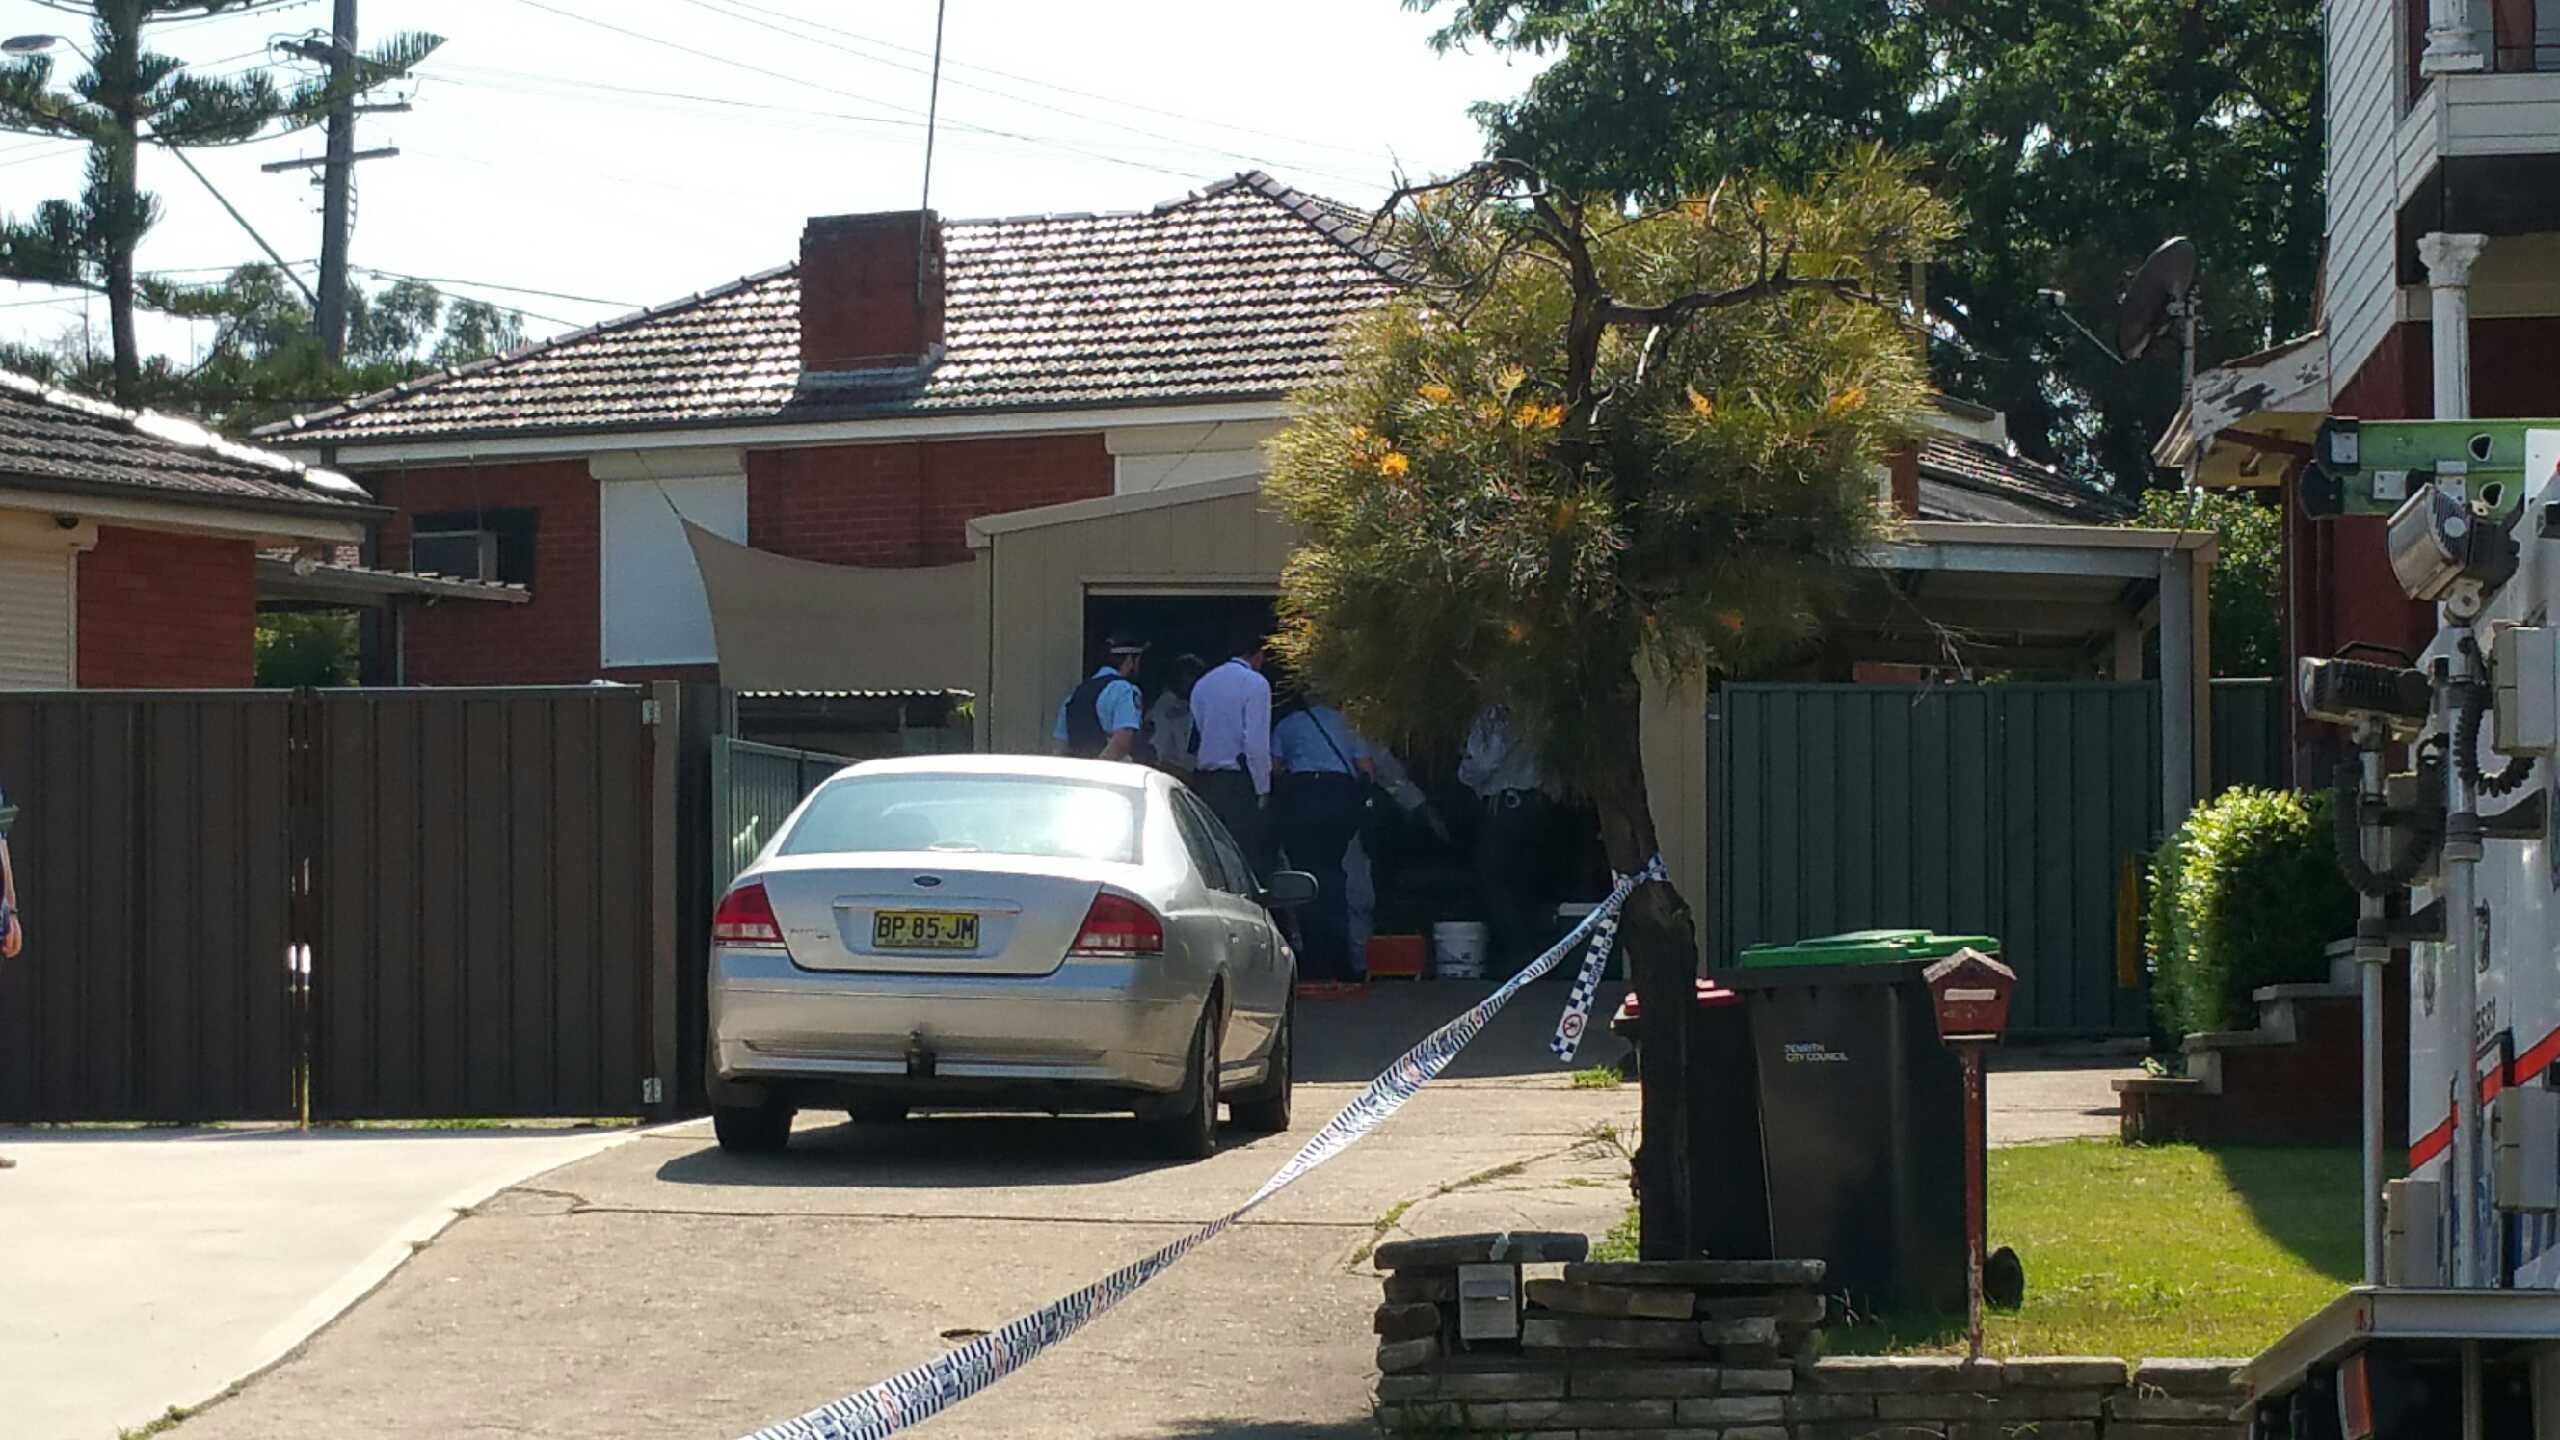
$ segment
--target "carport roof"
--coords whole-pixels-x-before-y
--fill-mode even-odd
[[[1842,613],[1826,631],[1826,645],[1837,658],[1974,669],[2079,669],[2105,660],[2109,648],[2148,627],[2172,556],[2184,556],[2209,569],[2217,547],[2212,532],[2120,527],[1922,522],[1910,525],[1903,536],[1869,552],[1872,569],[1853,584]]]

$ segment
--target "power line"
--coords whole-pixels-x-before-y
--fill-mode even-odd
[[[1229,160],[1239,160],[1260,168],[1297,171],[1352,183],[1369,183],[1305,163],[1287,163],[1247,153],[1186,140],[1113,119],[980,85],[954,77],[949,83],[1013,103],[1111,127],[1185,150],[1213,154]],[[806,34],[707,0],[685,0],[697,8],[879,64],[915,74],[927,74],[925,67],[890,60],[843,44]],[[938,55],[933,73],[940,84]]]
[[[519,4],[719,64],[867,104],[888,104],[801,77],[734,59],[554,6],[543,0],[518,0]],[[1194,173],[1090,149],[1055,138],[1038,136],[987,126],[952,122],[952,127],[1076,153],[1103,162],[1188,179],[1197,178]],[[910,107],[889,106],[913,114]]]
[[[1331,150],[1370,161],[1379,158],[1375,150],[1332,143],[1167,109],[978,64],[953,60],[953,68],[972,71],[1122,108],[1194,124],[1201,124],[1317,149]],[[850,39],[921,57],[925,51],[745,0],[725,0],[740,9],[756,11]]]
[[[363,265],[356,265],[351,268],[382,277],[434,285],[461,285],[628,310],[642,308],[636,303],[528,287],[456,278],[423,276]]]
[[[434,79],[471,88],[570,100],[586,99],[576,91],[589,90],[624,98],[621,102],[634,108],[663,109],[640,102],[653,100],[920,131],[925,121],[891,116],[874,116],[710,95],[627,86],[570,77],[540,75],[497,67],[448,65]],[[945,137],[942,143],[962,143],[977,139],[1025,143],[1064,149],[1104,161],[1190,181],[1200,178],[1197,169],[1179,169],[1086,150],[1048,137],[997,130],[956,121],[942,123],[939,129],[962,131],[960,137]],[[637,183],[668,185],[662,177]]]

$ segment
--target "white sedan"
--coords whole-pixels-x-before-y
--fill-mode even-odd
[[[857,1121],[896,1121],[918,1105],[1051,1111],[1134,1111],[1181,1158],[1213,1152],[1221,1101],[1240,1128],[1271,1133],[1289,1125],[1295,960],[1269,909],[1313,898],[1314,880],[1294,871],[1259,880],[1209,807],[1170,776],[1133,764],[1011,756],[957,755],[865,762],[840,772],[807,796],[717,906],[710,956],[710,1085],[718,1143],[729,1151],[776,1151],[786,1144],[797,1108],[841,1106]]]

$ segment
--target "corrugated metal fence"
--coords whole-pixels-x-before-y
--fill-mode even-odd
[[[676,690],[602,686],[536,690],[6,694],[0,697],[0,783],[22,812],[10,840],[29,938],[25,954],[0,968],[0,1121],[281,1119],[298,1111],[296,1082],[307,1062],[311,1113],[335,1118],[632,1114],[673,1097],[677,1060],[675,748],[656,727]]]
[[[642,1108],[652,1067],[653,733],[637,690],[582,687],[564,690],[319,692],[311,702],[314,833],[312,899],[313,1114],[327,1118],[631,1114]]]
[[[713,893],[724,893],[735,876],[751,862],[798,803],[827,778],[854,760],[842,756],[717,736],[712,739]]]
[[[2022,683],[1963,687],[1727,685],[1710,705],[1713,955],[1724,964],[1746,945],[1890,925],[1999,936],[2021,979],[2009,1022],[2017,1034],[2141,1034],[2146,1013],[2141,992],[2118,985],[2116,903],[2125,860],[2147,849],[2159,824],[2159,732],[2156,687],[2140,683]]]
[[[291,967],[295,700],[287,693],[56,692],[0,696],[0,785],[20,813],[8,838],[28,945],[17,961],[0,963],[0,1121],[276,1119],[296,1113],[296,988]]]
[[[1710,707],[1713,959],[1726,964],[1744,946],[1890,925],[2000,936],[2021,980],[2010,1023],[2021,1034],[2137,1034],[2145,1031],[2146,999],[2127,965],[2118,913],[2130,867],[2154,848],[2161,828],[2159,694],[2152,683],[2023,683],[1938,687],[1737,684],[1720,687]],[[2281,783],[2277,708],[2287,696],[2273,679],[2215,680],[2210,790]]]
[[[2291,702],[2290,694],[2272,678],[2230,678],[2211,681],[2212,752],[2210,759],[2210,790],[2214,795],[2234,786],[2281,787],[2287,784],[2281,731],[2281,707]]]

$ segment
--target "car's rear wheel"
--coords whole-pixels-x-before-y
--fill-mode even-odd
[[[735,1154],[772,1154],[784,1150],[788,1144],[794,1113],[793,1107],[775,1100],[749,1105],[716,1105],[713,1112],[715,1135],[722,1151]]]
[[[1176,1159],[1190,1160],[1206,1158],[1215,1154],[1219,1097],[1217,1088],[1220,1063],[1218,1008],[1214,998],[1197,1027],[1188,1057],[1185,1080],[1187,1095],[1178,1111],[1169,1111],[1148,1122],[1162,1148]]]
[[[1285,1007],[1282,1020],[1272,1045],[1268,1072],[1263,1080],[1248,1090],[1238,1093],[1229,1103],[1229,1116],[1236,1127],[1249,1133],[1272,1134],[1285,1132],[1290,1127],[1294,1068],[1294,998]]]
[[[890,1125],[902,1122],[909,1117],[910,1107],[905,1101],[881,1098],[851,1100],[847,1107],[848,1118],[856,1124]]]

